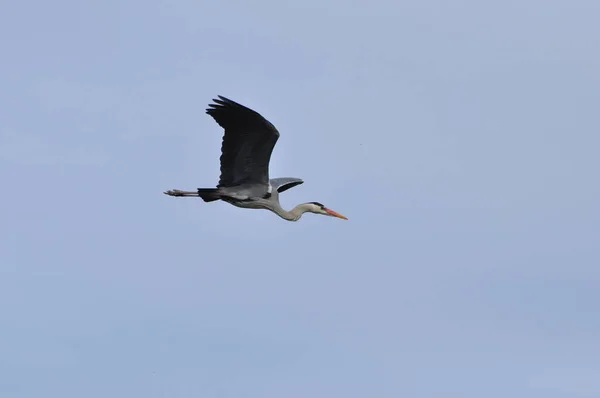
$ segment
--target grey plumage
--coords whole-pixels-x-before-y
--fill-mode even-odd
[[[287,190],[303,183],[304,182],[302,179],[285,177],[286,178],[279,178],[271,179],[270,181],[271,187],[281,193]]]
[[[314,202],[304,203],[289,211],[282,209],[279,203],[279,194],[304,182],[302,179],[286,177],[269,179],[269,165],[273,149],[280,136],[279,132],[274,125],[257,112],[240,104],[222,96],[218,96],[206,111],[224,130],[224,134],[221,147],[219,183],[216,188],[200,188],[195,191],[170,190],[164,193],[171,196],[188,197],[194,196],[200,197],[206,202],[222,200],[238,207],[271,210],[288,221],[297,221],[305,211],[338,217],[346,218],[321,205],[317,206]]]

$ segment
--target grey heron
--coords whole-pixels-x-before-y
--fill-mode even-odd
[[[279,194],[304,182],[302,179],[289,177],[269,179],[269,164],[273,149],[280,135],[275,126],[257,112],[229,99],[219,95],[206,111],[224,130],[220,160],[220,179],[216,188],[199,188],[195,191],[170,190],[163,193],[177,197],[199,197],[206,202],[221,200],[241,208],[270,210],[287,221],[297,221],[307,212],[340,218],[346,220],[347,218],[317,202],[302,203],[289,211],[282,208],[279,201]]]

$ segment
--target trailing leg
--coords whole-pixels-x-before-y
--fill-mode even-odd
[[[219,200],[220,198],[219,194],[217,193],[217,189],[213,188],[200,188],[196,191],[190,191],[174,190],[170,190],[163,193],[170,196],[181,197],[198,197],[202,198],[205,202],[209,202]]]

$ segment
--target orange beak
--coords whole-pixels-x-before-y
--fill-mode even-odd
[[[331,216],[339,218],[346,220],[349,220],[346,217],[334,211],[327,208],[323,209]]]

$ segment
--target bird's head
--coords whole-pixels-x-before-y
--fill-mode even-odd
[[[318,202],[309,202],[305,204],[305,205],[310,212],[317,214],[340,218],[346,220],[348,219],[344,216],[330,209],[329,209],[322,204]]]

